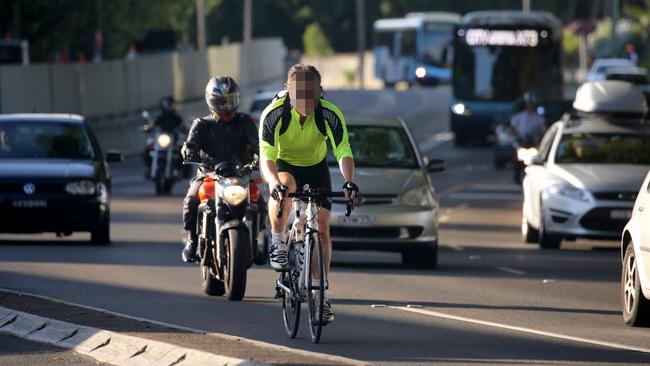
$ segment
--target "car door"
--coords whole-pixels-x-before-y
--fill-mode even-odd
[[[548,164],[553,143],[559,129],[558,124],[551,126],[540,142],[538,155],[535,159],[537,162],[528,166],[526,170],[523,187],[524,191],[524,214],[531,225],[536,228],[539,228],[540,217],[539,208],[540,196],[543,182],[546,181]]]
[[[646,279],[650,278],[650,171],[645,179],[644,184],[639,191],[639,195],[635,204],[633,215],[637,215],[638,221],[637,220],[640,242],[638,247],[640,248],[643,262],[645,264],[644,269]]]

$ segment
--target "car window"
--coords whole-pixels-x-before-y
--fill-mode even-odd
[[[406,133],[402,128],[398,127],[364,126],[348,126],[348,132],[350,145],[352,150],[355,162],[355,166],[362,167],[410,168],[411,169],[419,167],[414,149]],[[328,162],[331,164],[336,164],[336,160],[331,151],[328,154]]]
[[[545,162],[547,161],[549,153],[557,131],[557,127],[553,126],[546,132],[540,143],[538,156]]]
[[[0,124],[0,159],[60,159],[91,160],[96,157],[89,137],[83,125],[74,123],[67,123],[27,121],[5,122]]]
[[[556,163],[567,164],[577,163],[584,164],[650,164],[650,135],[634,134],[603,133],[601,134],[576,132],[578,133],[568,133],[563,135],[558,147],[555,159]]]

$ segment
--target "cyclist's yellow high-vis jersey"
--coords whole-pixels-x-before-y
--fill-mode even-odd
[[[280,159],[292,165],[305,167],[318,164],[326,157],[327,151],[326,139],[330,140],[335,157],[339,161],[344,157],[353,157],[349,142],[346,124],[342,114],[338,107],[323,98],[320,102],[324,125],[319,129],[315,116],[321,112],[316,111],[307,117],[303,125],[300,124],[300,115],[287,102],[287,108],[291,108],[291,117],[289,123],[283,123],[282,113],[286,97],[282,97],[271,103],[262,113],[259,131],[260,143],[260,155],[262,159],[275,161]]]

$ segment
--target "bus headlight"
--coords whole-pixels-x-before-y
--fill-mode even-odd
[[[417,78],[424,78],[426,75],[426,70],[424,67],[420,66],[421,67],[417,67],[415,71],[415,74]]]
[[[160,147],[164,149],[165,148],[166,148],[170,145],[171,141],[171,137],[167,134],[160,134],[157,139],[157,142]]]
[[[242,203],[247,197],[247,191],[244,187],[237,185],[226,186],[223,190],[223,198],[226,203],[233,206],[236,206]]]
[[[457,103],[452,106],[452,110],[455,114],[460,115],[468,116],[471,115],[471,111],[462,103]]]

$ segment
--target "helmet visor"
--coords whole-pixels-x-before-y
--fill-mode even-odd
[[[208,103],[212,112],[222,114],[227,114],[231,113],[236,110],[239,104],[239,94],[230,94],[228,95],[216,96],[210,99]]]

